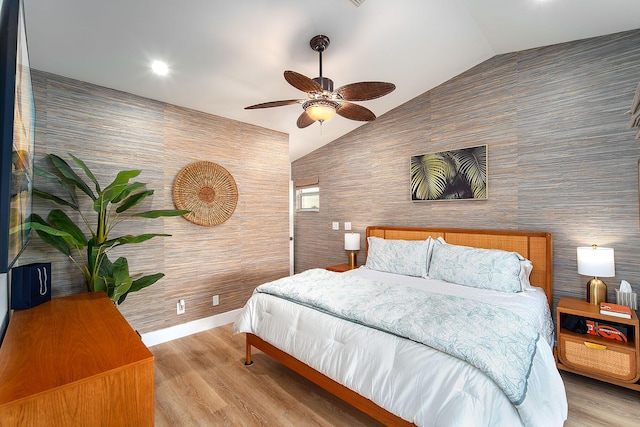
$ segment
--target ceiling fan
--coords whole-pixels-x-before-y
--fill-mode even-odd
[[[311,48],[319,53],[319,77],[312,79],[293,71],[284,71],[284,77],[287,82],[296,88],[307,93],[308,98],[267,102],[245,107],[245,109],[255,109],[276,107],[302,103],[303,112],[299,117],[297,121],[298,128],[304,128],[318,121],[322,123],[330,119],[337,114],[348,119],[360,121],[370,121],[375,120],[376,116],[371,110],[350,101],[364,101],[379,98],[395,90],[395,84],[383,82],[361,82],[344,85],[333,91],[333,80],[322,76],[322,52],[329,46],[330,40],[326,35],[315,35],[310,42]]]

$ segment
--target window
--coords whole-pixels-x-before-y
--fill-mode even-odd
[[[308,187],[306,188],[301,188],[296,191],[297,201],[297,210],[302,212],[306,211],[310,211],[315,212],[319,211],[320,202],[319,195],[319,187]]]
[[[301,212],[318,212],[320,204],[319,189],[319,176],[311,176],[304,178],[299,178],[295,180],[296,194],[295,192],[296,202],[296,211]]]

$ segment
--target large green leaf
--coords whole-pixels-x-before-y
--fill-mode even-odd
[[[152,218],[164,217],[181,216],[187,214],[192,211],[188,210],[154,210],[138,213],[133,214],[131,215],[137,217]]]
[[[104,191],[106,191],[111,188],[114,187],[128,184],[129,180],[133,178],[138,176],[141,172],[140,170],[124,170],[119,172],[113,182],[106,187]]]
[[[106,187],[99,195],[94,204],[94,211],[99,212],[104,212],[108,204],[111,203],[115,200],[119,199],[120,195],[128,188],[129,180],[139,175],[141,171],[139,170],[127,170],[119,172],[113,182]]]
[[[60,187],[65,190],[71,200],[71,204],[77,208],[78,202],[77,194],[75,186],[69,186],[66,181],[62,179],[58,176],[54,174],[48,172],[34,166],[34,175],[42,177],[48,180],[57,182]]]
[[[108,289],[108,278],[104,276],[99,276],[94,279],[93,284],[90,288],[91,291],[103,291],[107,293],[108,295],[107,287]]]
[[[151,233],[149,234],[144,234],[136,236],[132,235],[127,235],[112,239],[111,239],[103,243],[104,246],[114,246],[112,247],[120,246],[126,244],[132,244],[141,243],[151,239],[155,237],[167,237],[172,236],[169,234]]]
[[[94,211],[99,213],[101,212],[105,212],[108,206],[112,201],[120,196],[120,194],[126,190],[127,184],[119,184],[117,185],[111,186],[100,193],[98,197],[94,202]]]
[[[113,272],[112,276],[116,282],[120,282],[126,279],[129,275],[128,263],[127,259],[123,257],[118,257],[113,264]]]
[[[69,241],[70,244],[78,248],[84,248],[87,244],[87,240],[85,236],[78,226],[72,221],[66,213],[58,209],[53,209],[48,216],[48,222],[56,229],[67,232],[70,236]]]
[[[120,282],[115,282],[113,292],[110,297],[112,301],[119,301],[122,297],[128,293],[132,283],[132,278],[128,277]]]
[[[106,254],[101,254],[101,263],[98,271],[100,276],[104,276],[113,277],[113,264]],[[94,249],[96,256],[101,249],[103,253],[102,247],[95,247]]]
[[[119,237],[118,240],[121,244],[130,244],[141,243],[145,241],[149,240],[155,237],[167,237],[171,236],[170,234],[160,233],[149,233],[135,236],[131,235],[127,235]]]
[[[132,292],[138,291],[155,283],[159,280],[165,276],[164,273],[156,273],[150,275],[144,276],[136,280],[134,280],[130,290]]]
[[[131,194],[141,189],[145,189],[147,184],[139,182],[135,182],[133,183],[128,184],[127,188],[117,197],[112,200],[112,203],[116,204],[120,202]]]
[[[96,190],[97,194],[101,192],[100,186],[97,180],[94,175],[91,171],[86,165],[83,161],[76,157],[71,154],[69,154],[73,159],[77,165],[81,167],[89,179],[94,183]]]
[[[29,218],[29,226],[34,229],[43,242],[56,249],[67,256],[71,256],[71,247],[67,241],[63,238],[68,236],[68,233],[61,231],[49,226],[43,218],[36,214],[31,214]]]
[[[129,292],[121,296],[117,303],[122,304],[126,298],[127,294],[132,292],[136,292],[155,283],[159,280],[164,277],[164,273],[155,273],[155,274],[144,276],[138,279],[134,280],[129,290]]]
[[[62,231],[50,226],[44,220],[40,221],[36,221],[34,217],[39,216],[35,214],[31,214],[31,222],[29,222],[29,226],[33,229],[42,231],[52,236],[61,237],[66,237],[71,238],[72,236],[68,233],[66,231]]]
[[[120,204],[116,210],[117,214],[123,212],[138,204],[146,198],[154,193],[154,190],[148,190],[143,192],[134,194],[130,196],[121,204]]]
[[[90,290],[104,290],[111,299],[113,292],[114,283],[113,274],[113,264],[104,253],[100,255],[101,262],[102,261],[98,270],[94,275],[89,285]],[[97,255],[100,251],[100,247],[94,247],[92,241],[90,241],[89,247],[92,248],[92,253]]]
[[[33,195],[43,199],[50,200],[58,204],[70,207],[74,210],[79,210],[79,208],[76,204],[67,201],[59,197],[43,191],[33,188]]]
[[[123,257],[119,257],[113,264],[113,275],[112,275],[114,287],[111,297],[112,301],[117,301],[124,295],[128,292],[133,282],[133,280],[129,274],[128,265],[127,259]]]
[[[58,156],[53,154],[48,154],[48,156],[55,168],[68,180],[90,197],[94,201],[96,197],[91,189],[87,185],[76,173],[69,165],[67,162]]]

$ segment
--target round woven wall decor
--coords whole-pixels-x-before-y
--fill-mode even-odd
[[[238,190],[234,179],[226,169],[216,163],[205,161],[201,161],[187,165],[177,175],[173,190],[174,203],[177,209],[183,209],[192,211],[183,217],[197,225],[209,226],[218,225],[230,218],[236,208],[238,197]]]

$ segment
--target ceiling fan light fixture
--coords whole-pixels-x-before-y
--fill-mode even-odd
[[[329,120],[335,116],[337,109],[341,106],[336,102],[325,100],[311,100],[304,103],[303,107],[309,117],[315,121],[325,122]]]

